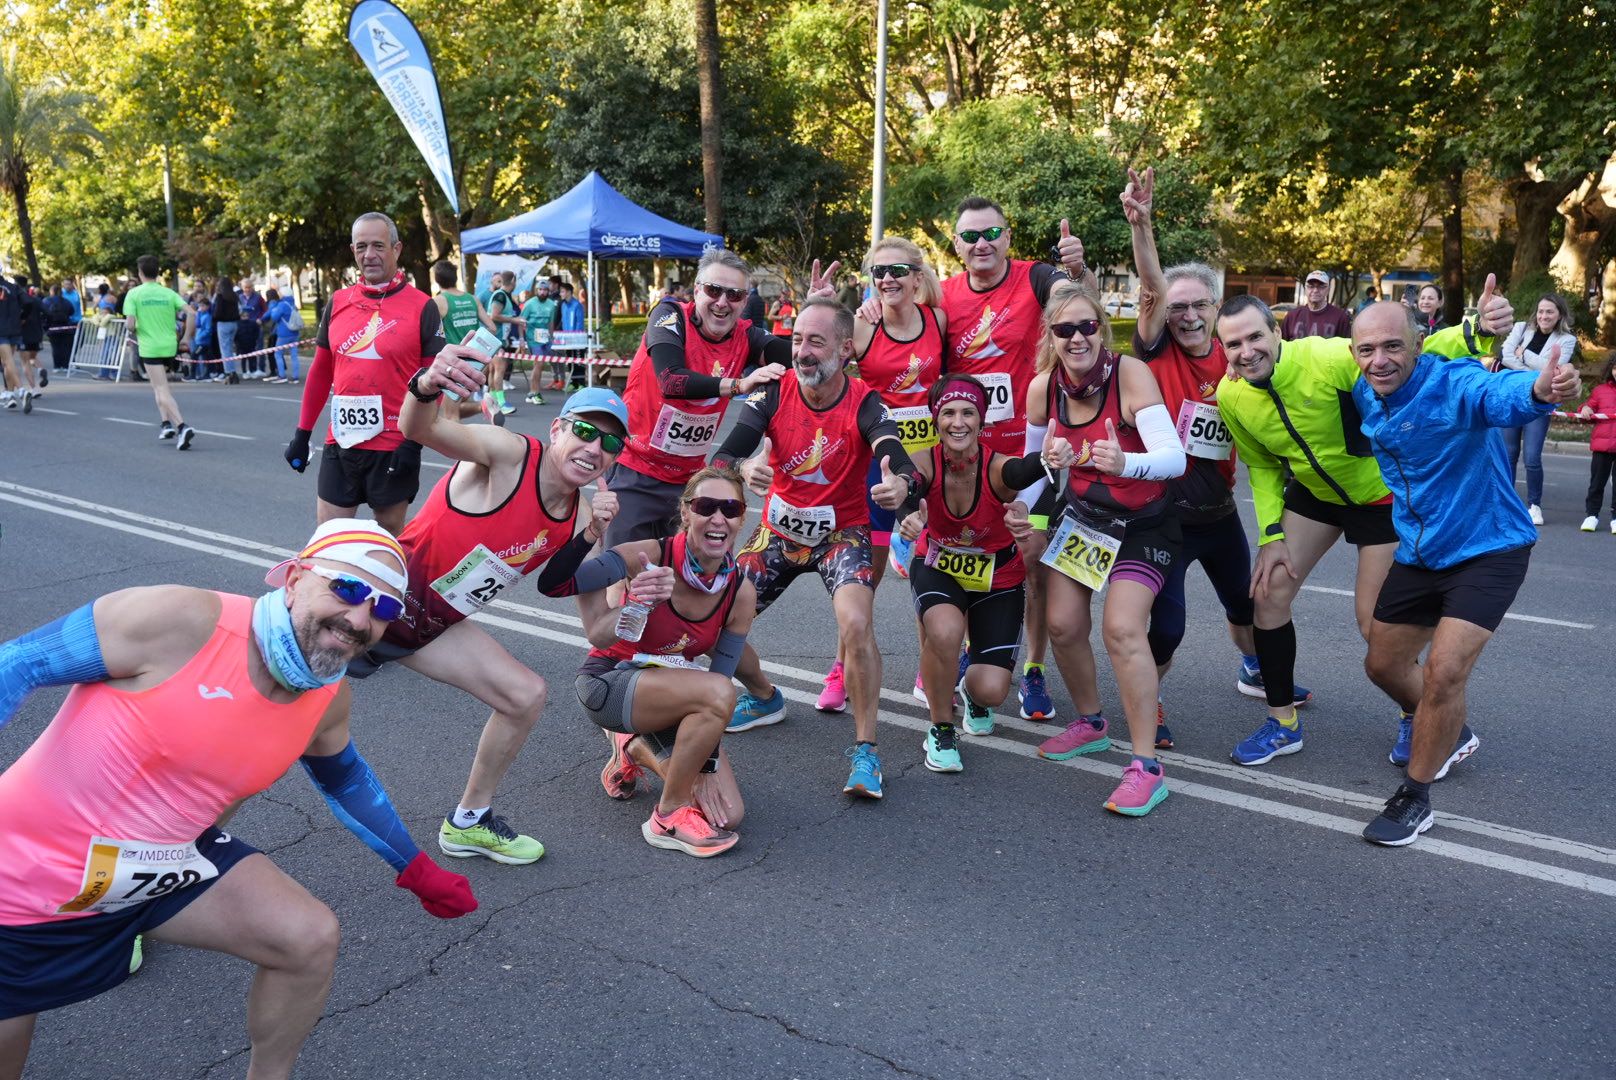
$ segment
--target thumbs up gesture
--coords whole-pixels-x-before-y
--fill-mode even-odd
[[[1074,279],[1082,277],[1086,271],[1083,243],[1080,238],[1072,235],[1068,219],[1062,218],[1060,225],[1060,233],[1056,248],[1057,255],[1068,276]]]
[[[899,532],[903,539],[911,543],[917,541],[927,522],[927,501],[922,497],[917,511],[905,517],[900,525]]]
[[[1109,417],[1106,421],[1106,438],[1091,445],[1091,460],[1096,470],[1108,475],[1121,475],[1123,468],[1125,455],[1120,445],[1114,423]]]
[[[1557,404],[1573,400],[1580,395],[1581,387],[1580,375],[1575,366],[1569,362],[1559,363],[1559,349],[1557,345],[1549,354],[1548,361],[1533,385],[1533,393],[1539,401]]]
[[[870,488],[870,499],[883,509],[894,510],[904,502],[909,490],[907,478],[892,471],[890,464],[890,456],[884,456],[880,464],[881,480]]]
[[[628,593],[648,605],[666,601],[671,597],[674,585],[674,571],[672,567],[655,565],[644,552],[639,552],[636,557],[641,569],[628,584]]]
[[[1069,441],[1062,436],[1055,436],[1047,439],[1043,448],[1042,457],[1045,464],[1052,470],[1058,470],[1066,468],[1072,464],[1075,459],[1075,454]]]
[[[1483,333],[1495,337],[1509,332],[1514,323],[1512,307],[1507,297],[1497,292],[1496,274],[1488,274],[1481,294],[1477,303],[1477,324]]]
[[[759,452],[753,457],[741,462],[740,472],[749,489],[759,495],[766,495],[772,484],[774,472],[768,463],[771,452],[771,441],[768,436],[764,436]]]

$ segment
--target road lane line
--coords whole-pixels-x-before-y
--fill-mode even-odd
[[[32,411],[59,415],[72,416],[81,415],[77,412],[59,409],[50,408],[35,404]]]

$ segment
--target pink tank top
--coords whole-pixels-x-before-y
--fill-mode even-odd
[[[191,862],[181,847],[195,840],[232,803],[268,788],[302,755],[340,684],[304,693],[291,703],[272,703],[253,687],[249,674],[252,598],[219,593],[223,606],[216,629],[197,654],[164,683],[137,693],[100,683],[76,685],[46,730],[0,778],[0,925],[24,925],[122,909],[208,876],[208,864]]]

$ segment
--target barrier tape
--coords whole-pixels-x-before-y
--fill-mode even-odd
[[[1580,414],[1566,412],[1558,410],[1549,415],[1555,418],[1581,422],[1589,422],[1610,420],[1616,418],[1602,413],[1595,413],[1583,418]]]
[[[591,359],[581,356],[569,356],[554,354],[541,354],[508,350],[501,350],[495,357],[507,359],[525,359],[532,360],[536,363],[549,363],[570,364],[574,363],[613,367],[628,367],[632,365],[632,359],[615,359],[601,358]]]
[[[228,358],[217,357],[204,360],[195,358],[193,345],[193,354],[184,354],[188,357],[181,362],[211,365],[216,364],[223,364],[227,358],[232,362],[243,359],[272,354],[282,349],[295,346],[300,348],[306,344],[310,345],[315,344],[315,339],[301,339],[294,343],[286,343],[245,353],[238,353]]]

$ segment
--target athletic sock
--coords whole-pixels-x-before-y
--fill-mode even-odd
[[[1413,721],[1416,713],[1404,710],[1400,708],[1399,711],[1399,716],[1400,720]]]
[[[1103,726],[1106,722],[1105,718],[1102,713],[1098,712],[1094,714],[1080,714],[1080,719],[1084,721],[1097,730]]]
[[[475,809],[468,809],[463,806],[458,806],[452,817],[451,822],[455,828],[467,829],[476,825],[491,808],[487,806]]]
[[[1161,768],[1159,762],[1152,758],[1148,758],[1137,755],[1133,755],[1132,760],[1140,764],[1145,770],[1153,775],[1161,776]]]
[[[1042,663],[1027,661],[1024,666],[1024,675],[1036,672],[1041,674],[1042,670]]]
[[[1294,704],[1294,670],[1296,651],[1295,623],[1288,621],[1281,626],[1273,629],[1254,628],[1254,639],[1267,700],[1271,709],[1291,709]]]
[[[1418,782],[1414,781],[1410,778],[1405,777],[1403,786],[1407,788],[1421,800],[1425,802],[1429,803],[1430,799],[1430,784]]]
[[[1272,718],[1284,728],[1291,731],[1295,731],[1299,730],[1299,720],[1293,707],[1290,717],[1281,717],[1276,715],[1270,714]]]

